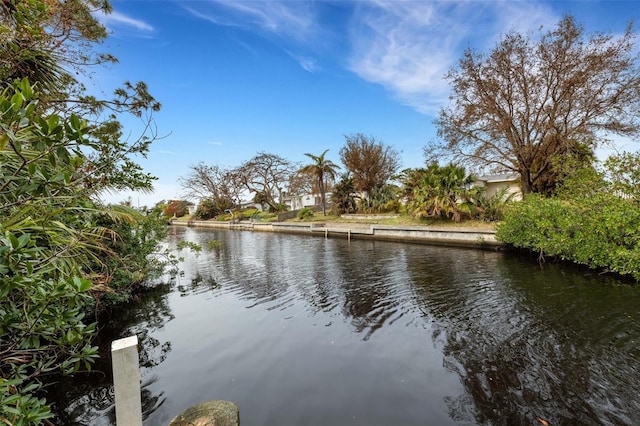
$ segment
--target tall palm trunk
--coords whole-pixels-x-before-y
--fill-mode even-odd
[[[326,199],[324,181],[323,171],[320,169],[320,171],[318,175],[319,181],[319,191],[320,189],[322,208],[323,216],[326,216]]]

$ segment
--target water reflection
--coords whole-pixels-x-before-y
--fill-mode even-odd
[[[451,416],[458,421],[498,424],[540,424],[542,419],[554,424],[637,424],[640,405],[636,397],[640,390],[636,365],[639,353],[635,343],[640,333],[637,322],[628,321],[638,301],[637,291],[609,279],[584,278],[581,271],[573,271],[568,266],[548,265],[542,270],[531,262],[479,252],[472,257],[483,259],[473,268],[460,268],[453,279],[424,280],[419,288],[420,301],[434,317],[433,339],[443,344],[444,365],[459,376],[467,394],[448,400]],[[411,268],[417,278],[431,274],[414,263]],[[452,277],[442,271],[434,271],[440,277]]]
[[[407,262],[403,246],[383,244],[371,241],[348,247],[349,256],[336,256],[336,263],[332,266],[339,269],[343,278],[339,280],[341,284],[339,291],[343,301],[342,312],[345,317],[351,319],[351,323],[357,332],[364,333],[363,339],[368,340],[374,332],[384,326],[387,321],[391,323],[404,315],[404,309],[400,306],[406,298],[406,293],[409,289],[411,282],[407,272]],[[370,261],[375,258],[375,262]]]
[[[500,253],[369,241],[312,238],[281,234],[217,231],[172,228],[172,244],[184,239],[207,246],[212,239],[222,243],[199,254],[184,252],[183,272],[172,286],[163,287],[156,295],[113,316],[123,323],[113,327],[119,337],[134,332],[143,337],[146,425],[164,424],[187,406],[205,399],[229,399],[239,404],[244,424],[314,425],[339,424],[385,425],[460,424],[540,424],[541,419],[554,424],[640,424],[638,359],[640,330],[637,308],[640,302],[639,290],[610,279],[589,276],[565,266],[548,265],[541,270],[536,263]],[[69,416],[91,425],[91,414],[112,420],[110,374],[69,396]],[[74,409],[85,405],[89,414]]]
[[[78,374],[73,377],[63,377],[53,378],[54,385],[49,386],[48,399],[53,402],[58,424],[94,425],[115,425],[115,399],[113,384],[110,351],[111,341],[136,334],[139,342],[139,359],[141,371],[141,397],[143,418],[148,418],[164,401],[164,393],[153,388],[158,379],[153,370],[164,361],[172,349],[169,341],[162,342],[153,335],[174,317],[169,306],[167,297],[172,289],[172,285],[158,285],[142,294],[137,300],[132,302],[124,309],[118,309],[105,313],[101,319],[101,327],[96,344],[100,349],[100,357],[93,367],[91,373]]]

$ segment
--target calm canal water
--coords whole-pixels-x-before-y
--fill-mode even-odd
[[[281,234],[176,228],[171,228],[170,247],[183,239],[204,245],[216,239],[221,246],[196,255],[183,251],[182,273],[172,282],[159,286],[125,309],[115,312],[100,334],[106,360],[97,364],[98,373],[64,382],[50,391],[59,399],[62,424],[114,425],[113,397],[107,351],[111,340],[136,333],[140,339],[145,425],[164,425],[188,406],[204,400],[225,399],[238,403],[242,425],[446,425],[450,424],[535,425],[546,419],[551,425],[574,424],[640,425],[640,288],[563,265],[547,264],[542,268],[533,260],[503,253],[385,242],[319,238]]]

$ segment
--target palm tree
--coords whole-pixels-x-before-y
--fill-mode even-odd
[[[325,159],[325,154],[330,150],[328,149],[318,156],[308,153],[303,154],[314,160],[313,162],[301,168],[300,172],[303,173],[313,175],[317,180],[318,188],[320,192],[321,198],[323,215],[326,216],[326,199],[325,195],[326,191],[325,182],[325,178],[335,179],[337,171],[340,167],[331,161],[332,160]]]
[[[464,213],[471,215],[474,206],[469,201],[469,187],[475,178],[466,174],[464,167],[451,164],[444,166],[440,166],[435,162],[428,166],[414,190],[413,198],[410,204],[410,208],[413,212],[414,216],[421,217],[425,216],[449,218],[459,223]]]
[[[334,204],[333,209],[339,214],[355,212],[357,206],[356,199],[360,197],[356,196],[356,191],[353,183],[353,179],[348,171],[341,176],[339,181],[333,186],[331,200]]]

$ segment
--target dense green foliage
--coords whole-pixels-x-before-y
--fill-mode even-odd
[[[132,294],[144,283],[163,274],[168,266],[173,267],[176,259],[171,253],[158,247],[158,242],[167,237],[167,219],[158,213],[145,215],[131,208],[122,206],[113,206],[110,211],[116,211],[133,219],[128,221],[114,220],[113,216],[102,213],[97,215],[96,224],[103,227],[110,229],[114,237],[104,242],[106,250],[101,259],[101,265],[95,265],[95,269],[101,271],[100,275],[94,277],[94,286],[100,282],[99,278],[108,286],[98,301],[102,304],[128,300]]]
[[[369,213],[397,213],[400,209],[400,203],[398,195],[400,190],[397,186],[389,184],[378,186],[371,188],[371,189],[367,198],[362,199],[358,206],[359,210]]]
[[[53,373],[72,373],[89,369],[98,350],[91,344],[97,327],[86,318],[104,296],[122,300],[138,284],[159,271],[165,263],[153,258],[164,231],[156,217],[144,217],[131,209],[105,207],[96,201],[100,192],[124,189],[150,190],[153,177],[143,171],[133,157],[147,154],[152,138],[143,135],[132,143],[125,141],[117,114],[130,113],[149,124],[149,112],[160,108],[143,83],[125,83],[110,100],[100,100],[88,95],[76,77],[83,74],[89,65],[116,61],[112,56],[91,49],[106,37],[106,29],[90,14],[94,10],[110,11],[109,1],[100,0],[75,1],[26,0],[0,2],[0,206],[0,384],[0,423],[16,425],[39,424],[53,416],[46,401],[38,396],[41,376]]]
[[[300,209],[297,214],[297,218],[301,220],[309,219],[309,218],[313,217],[314,213],[312,209],[308,207],[303,207],[305,208]]]
[[[357,205],[356,200],[359,198],[356,194],[356,190],[354,186],[353,179],[349,173],[344,173],[334,187],[332,193],[331,198],[334,213],[339,214],[352,213],[356,211]]]
[[[208,199],[205,199],[200,201],[197,208],[195,213],[195,217],[200,220],[207,220],[212,218],[219,214],[223,213],[223,211],[219,211],[216,205],[213,201]]]
[[[464,167],[452,165],[440,166],[436,163],[431,163],[421,173],[413,188],[412,199],[408,206],[408,210],[416,217],[442,217],[451,219],[458,223],[462,218],[464,213],[469,213],[469,208],[464,209],[468,204],[469,186],[474,181],[472,177],[467,175]],[[410,178],[416,178],[412,174]]]
[[[411,215],[417,218],[442,218],[459,222],[463,219],[478,219],[488,221],[494,221],[502,219],[503,212],[513,197],[507,194],[507,188],[500,191],[488,198],[483,187],[473,185],[475,180],[473,176],[468,175],[464,167],[451,164],[441,166],[435,162],[422,169],[405,169],[400,177],[403,184],[402,192],[406,200],[407,210]]]
[[[505,213],[518,193],[510,192],[508,188],[504,187],[495,192],[491,197],[487,197],[483,188],[475,188],[475,190],[472,198],[474,203],[473,208],[474,214],[473,218],[482,220],[488,222],[494,222],[503,220]]]
[[[77,173],[82,163],[82,156],[77,148],[84,143],[85,123],[74,115],[66,122],[56,115],[42,117],[37,114],[37,97],[26,80],[11,88],[5,89],[0,96],[0,202],[3,206],[0,216],[0,386],[5,391],[0,407],[0,418],[16,424],[36,422],[50,415],[46,406],[30,394],[40,386],[34,381],[40,374],[59,369],[69,372],[88,367],[97,350],[89,343],[95,332],[95,325],[83,324],[84,310],[91,305],[92,299],[88,292],[92,286],[90,265],[100,262],[101,242],[110,231],[94,224],[92,217],[96,212],[95,207],[84,194],[82,182]]]
[[[530,249],[544,256],[552,256],[600,269],[631,276],[640,281],[640,200],[633,195],[616,190],[622,185],[620,180],[606,180],[606,176],[627,176],[632,183],[636,168],[626,169],[630,162],[637,165],[638,155],[624,154],[610,158],[606,164],[607,171],[599,173],[592,169],[585,170],[566,180],[556,197],[546,198],[536,195],[529,195],[524,201],[514,204],[507,212],[503,223],[498,226],[497,239],[516,247]]]
[[[38,96],[27,81],[23,80],[0,93],[0,202],[3,207],[0,213],[0,387],[3,396],[0,402],[0,419],[15,424],[37,423],[51,415],[46,403],[32,394],[40,388],[38,376],[51,372],[73,373],[81,369],[89,369],[97,349],[90,344],[95,332],[95,324],[84,323],[86,313],[94,308],[98,296],[108,294],[122,300],[138,284],[161,270],[165,264],[149,256],[157,251],[157,242],[165,233],[157,217],[144,217],[133,210],[122,207],[108,209],[93,201],[84,164],[89,160],[82,150],[92,148],[94,142],[85,135],[89,132],[85,121],[73,115],[67,120],[54,113],[43,117],[38,111]]]

